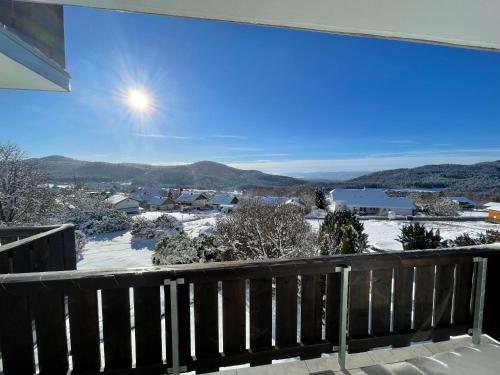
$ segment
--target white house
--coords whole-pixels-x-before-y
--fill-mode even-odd
[[[108,204],[115,209],[122,211],[128,214],[134,214],[139,212],[139,201],[138,201],[123,194],[116,194],[111,196],[104,201]]]
[[[183,206],[203,207],[206,206],[207,200],[209,199],[205,195],[201,193],[187,192],[183,192],[176,200],[177,203]]]
[[[144,200],[143,204],[147,209],[155,211],[170,210],[174,209],[176,205],[176,203],[171,197],[155,196],[149,196]]]
[[[408,216],[413,214],[416,208],[412,201],[405,197],[391,197],[386,194],[385,190],[381,189],[340,189],[335,189],[330,192],[333,204],[333,210],[347,209],[354,213],[361,215],[387,215],[391,214]]]
[[[461,196],[453,196],[448,198],[450,199],[460,207],[460,209],[472,209],[476,208],[476,203],[473,201],[465,197]]]
[[[239,199],[233,194],[229,193],[219,192],[220,193],[215,193],[209,200],[208,198],[207,205],[208,205],[215,209],[221,209],[221,207],[227,207],[235,205],[239,202]]]

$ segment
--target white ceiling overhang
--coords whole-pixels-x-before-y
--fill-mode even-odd
[[[34,48],[0,25],[0,88],[10,89],[56,91],[70,91],[70,76],[60,65],[46,56],[36,48]]]
[[[312,0],[29,0],[33,2],[72,5],[176,16],[293,28],[335,33],[358,35],[444,44],[473,48],[500,50],[500,0]]]

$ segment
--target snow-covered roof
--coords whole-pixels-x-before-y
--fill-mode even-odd
[[[114,205],[119,203],[127,199],[129,199],[129,197],[123,194],[116,194],[109,197],[106,200],[105,199],[106,203]]]
[[[146,202],[151,205],[154,205],[159,206],[163,204],[168,200],[169,200],[169,197],[155,196],[149,196],[145,198],[145,202]]]
[[[184,192],[175,200],[178,202],[184,202],[188,203],[193,202],[197,200],[206,199],[206,196],[202,194],[198,193]]]
[[[146,201],[147,196],[145,196],[139,192],[135,192],[131,194],[130,193],[130,198],[133,199],[138,200],[136,201],[142,202]]]
[[[475,205],[475,202],[465,197],[461,196],[451,196],[450,199],[455,202],[468,204]]]
[[[334,202],[341,202],[348,206],[363,207],[386,208],[388,209],[393,208],[400,208],[415,209],[415,206],[411,200],[405,197],[389,197],[383,189],[343,189],[339,188],[331,191],[330,193]]]
[[[228,205],[233,204],[235,199],[238,200],[236,196],[234,194],[228,193],[216,193],[209,199],[207,203],[210,205]]]
[[[494,202],[489,202],[484,205],[487,209],[491,210],[500,211],[500,203]]]

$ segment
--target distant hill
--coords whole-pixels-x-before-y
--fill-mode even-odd
[[[500,188],[500,160],[496,161],[484,162],[471,165],[446,164],[436,165],[428,165],[415,168],[387,170],[373,173],[346,181],[341,184],[344,187],[361,188],[363,187],[372,188],[441,188],[451,192],[487,192]]]
[[[288,176],[305,180],[313,182],[333,182],[344,181],[368,174],[370,172],[364,171],[356,171],[334,172],[324,172],[319,171],[315,172],[301,172],[287,173]]]
[[[29,159],[29,161],[35,163],[55,182],[70,182],[76,177],[85,182],[130,182],[143,185],[161,184],[167,186],[200,188],[209,189],[232,189],[256,186],[269,187],[286,187],[302,185],[305,181],[290,177],[268,174],[254,170],[242,170],[230,167],[223,164],[207,161],[202,161],[185,165],[167,166],[127,163],[90,162],[55,155],[41,158]]]

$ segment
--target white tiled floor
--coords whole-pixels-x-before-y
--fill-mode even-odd
[[[394,364],[422,357],[429,357],[435,354],[452,351],[459,347],[468,347],[472,346],[471,337],[465,337],[437,343],[425,343],[403,348],[375,350],[363,353],[349,354],[347,358],[346,370],[341,371],[336,354],[327,357],[302,361],[298,361],[246,368],[235,369],[222,371],[211,374],[224,375],[326,375],[336,374],[334,375],[347,374],[352,375],[367,374],[363,369],[375,365]],[[482,342],[486,344],[491,343],[496,343],[486,336],[483,336]]]

